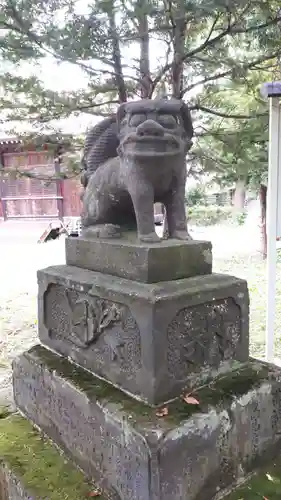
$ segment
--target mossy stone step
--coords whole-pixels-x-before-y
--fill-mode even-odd
[[[11,415],[5,418],[0,417],[0,454],[1,458],[0,489],[0,500],[38,499],[59,500],[80,500],[94,497],[100,500],[106,500],[103,495],[96,496],[96,491],[93,485],[86,482],[84,477],[54,446],[49,440],[45,438],[26,420],[18,415]],[[263,499],[274,500],[281,500],[281,458],[272,464],[261,471],[224,499],[227,500],[259,500]]]
[[[15,414],[0,419],[0,500],[83,500],[94,496],[99,500],[104,500],[103,495],[95,495],[98,491],[93,484],[88,483],[83,475],[55,446],[51,441],[44,437],[25,419],[19,415]]]
[[[279,452],[281,444],[281,370],[274,366],[252,361],[234,371],[219,377],[192,394],[199,404],[190,404],[186,397],[182,397],[163,408],[152,408],[131,398],[76,365],[38,345],[17,358],[13,365],[14,396],[18,408],[60,446],[85,473],[88,477],[92,477],[105,494],[110,494],[114,500],[209,500],[223,494],[254,470],[271,460]]]

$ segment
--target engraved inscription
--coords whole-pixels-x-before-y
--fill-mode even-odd
[[[204,365],[217,368],[222,361],[235,358],[235,353],[240,339],[241,327],[241,315],[240,308],[231,297],[226,299],[204,304],[180,310],[168,326],[167,333],[168,339],[167,362],[167,369],[172,376],[178,380],[184,379],[188,372],[199,371]]]
[[[94,363],[96,368],[106,363],[118,363],[121,370],[125,370],[129,374],[141,367],[141,358],[140,335],[138,326],[128,307],[125,305],[83,293],[74,289],[66,289],[63,285],[51,284],[44,294],[44,324],[48,331],[49,338],[56,342],[60,342],[70,344],[79,350],[83,349],[85,355],[91,364]],[[90,368],[89,364],[85,365]]]
[[[273,411],[271,419],[271,426],[275,435],[281,435],[281,425],[280,418],[279,418],[281,414],[281,389],[278,385],[272,387],[272,399]]]
[[[94,478],[109,478],[108,483],[119,493],[118,498],[129,498],[141,500],[144,487],[137,489],[136,478],[142,485],[149,484],[146,450],[140,439],[135,441],[134,435],[129,433],[129,429],[124,427],[121,421],[119,426],[113,409],[112,420],[110,411],[103,411],[102,406],[96,403],[94,399],[89,402],[88,397],[73,386],[67,387],[61,379],[38,364],[30,368],[27,364],[17,365],[16,374],[16,400],[19,407],[42,429],[58,444],[74,457],[79,466]]]

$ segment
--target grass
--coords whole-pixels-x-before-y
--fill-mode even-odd
[[[266,263],[258,256],[251,257],[239,256],[237,258],[225,259],[218,259],[214,261],[214,271],[217,272],[230,274],[247,280],[250,296],[250,351],[252,356],[261,358],[264,357],[265,347],[266,313]],[[275,337],[275,355],[281,358],[281,266],[281,262],[277,262],[276,310],[275,327],[276,336]]]
[[[241,487],[227,497],[225,500],[281,500],[281,460],[280,460],[263,470],[258,474],[254,475],[250,480]]]
[[[54,446],[49,440],[45,438],[37,431],[32,426],[27,420],[17,415],[12,415],[8,417],[0,420],[0,454],[1,460],[6,468],[18,479],[26,490],[37,498],[49,500],[84,500],[89,497],[94,496],[102,500],[102,496],[98,494],[98,490],[93,485],[86,482],[84,475],[69,462]]]

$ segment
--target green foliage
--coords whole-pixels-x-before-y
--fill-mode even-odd
[[[268,104],[260,96],[260,90],[262,83],[271,80],[272,76],[269,70],[265,70],[258,73],[251,71],[243,84],[234,81],[224,85],[217,85],[217,93],[212,98],[213,102],[223,110],[226,115],[247,113],[249,115],[256,113],[257,118],[246,119],[229,118],[222,118],[216,117],[209,120],[209,126],[207,133],[203,131],[196,145],[194,154],[199,160],[204,171],[209,171],[215,175],[215,179],[221,186],[230,185],[241,180],[253,189],[257,188],[268,167]],[[265,64],[262,68],[266,68]]]
[[[116,109],[119,102],[136,98],[157,96],[164,93],[181,97],[189,102],[195,121],[195,146],[190,159],[192,170],[214,172],[222,185],[244,178],[255,186],[266,169],[268,118],[267,103],[260,98],[260,83],[278,77],[278,59],[281,54],[279,19],[279,1],[215,0],[174,0],[170,2],[163,0],[88,0],[82,4],[80,0],[40,0],[36,2],[29,0],[0,0],[0,56],[2,67],[0,78],[0,116],[2,123],[8,123],[13,134],[18,122],[30,125],[39,136],[55,128],[62,135],[58,120],[79,116],[103,117]],[[47,88],[41,76],[41,69],[47,60],[57,61],[58,66],[73,69],[73,80],[80,75],[84,82],[79,88],[58,90],[56,72],[52,88]],[[73,138],[72,149],[80,147]]]
[[[181,95],[191,101],[193,108],[198,110],[198,119],[205,121],[206,107],[214,104],[216,109],[220,107],[217,92],[217,82],[222,78],[239,84],[248,79],[249,68],[257,73],[259,69],[258,64],[276,58],[281,52],[278,22],[278,2],[234,0],[230,4],[228,0],[204,0],[197,2],[186,0],[177,0],[170,2],[163,0],[146,1],[134,0],[99,0],[84,2],[82,9],[79,0],[53,0],[33,2],[29,0],[0,0],[0,26],[2,30],[0,45],[1,57],[4,64],[0,79],[1,93],[1,109],[5,120],[24,119],[37,124],[83,112],[101,116],[112,110],[120,100],[139,95],[145,79],[148,86],[148,96],[155,95],[164,81],[169,92],[175,77],[176,45],[179,25],[185,27],[181,50],[182,56],[178,63],[183,65],[183,78]],[[44,62],[46,56],[55,60],[60,64],[67,63],[73,67],[73,73],[81,71],[85,78],[85,87],[75,91],[61,92],[46,88],[39,76],[37,64]],[[159,58],[152,61],[153,47],[149,47],[149,41],[161,40],[163,48],[159,53]],[[23,61],[34,65],[33,76],[20,75],[18,71]],[[144,44],[148,42],[147,74],[144,75],[141,67]],[[204,84],[202,98],[193,98],[189,92],[199,89]],[[237,105],[232,102],[226,111],[231,112]],[[5,63],[12,69],[5,72]],[[247,105],[241,106],[245,114]]]
[[[204,205],[206,201],[206,194],[203,186],[202,185],[198,185],[196,186],[191,188],[186,191],[185,200],[186,200],[186,204],[191,207],[195,205]]]
[[[187,209],[187,213],[189,224],[192,224],[200,226],[206,226],[218,224],[222,222],[226,222],[227,220],[231,220],[233,211],[231,207],[207,206],[194,206]]]
[[[240,224],[240,226],[244,224],[247,216],[247,212],[245,210],[237,214],[236,215],[236,220],[238,224],[239,226]]]

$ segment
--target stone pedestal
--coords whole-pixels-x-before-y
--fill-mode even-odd
[[[66,264],[104,273],[145,283],[155,283],[212,273],[212,255],[210,242],[198,241],[190,241],[182,242],[178,240],[165,240],[159,243],[138,243],[133,235],[131,239],[111,239],[105,240],[80,238],[67,238],[66,243]]]
[[[248,295],[246,282],[229,276],[210,274],[203,276],[154,284],[140,283],[71,266],[58,266],[38,272],[39,290],[39,336],[42,343],[133,395],[152,405],[160,404],[179,395],[184,388],[191,390],[194,386],[203,383],[205,379],[223,370],[229,369],[235,360],[243,362],[248,359]]]
[[[246,282],[231,276],[212,274],[211,244],[204,242],[163,242],[155,245],[139,244],[132,240],[94,240],[75,238],[66,240],[67,265],[51,267],[38,272],[39,293],[38,324],[41,345],[31,349],[13,363],[14,399],[21,412],[54,441],[90,479],[94,478],[106,498],[120,500],[210,500],[237,482],[266,458],[274,455],[276,447],[280,447],[281,425],[281,373],[273,367],[249,361],[249,300]],[[197,404],[191,404],[187,396],[191,393]]]
[[[86,475],[96,480],[98,485],[115,500],[211,500],[219,493],[240,480],[256,467],[264,462],[280,448],[281,428],[281,372],[273,367],[257,362],[249,362],[227,374],[219,377],[194,393],[200,405],[189,405],[181,398],[167,405],[162,419],[156,410],[123,394],[112,386],[46,349],[39,346],[30,350],[14,363],[14,390],[16,403],[22,412],[48,435],[76,462]]]

